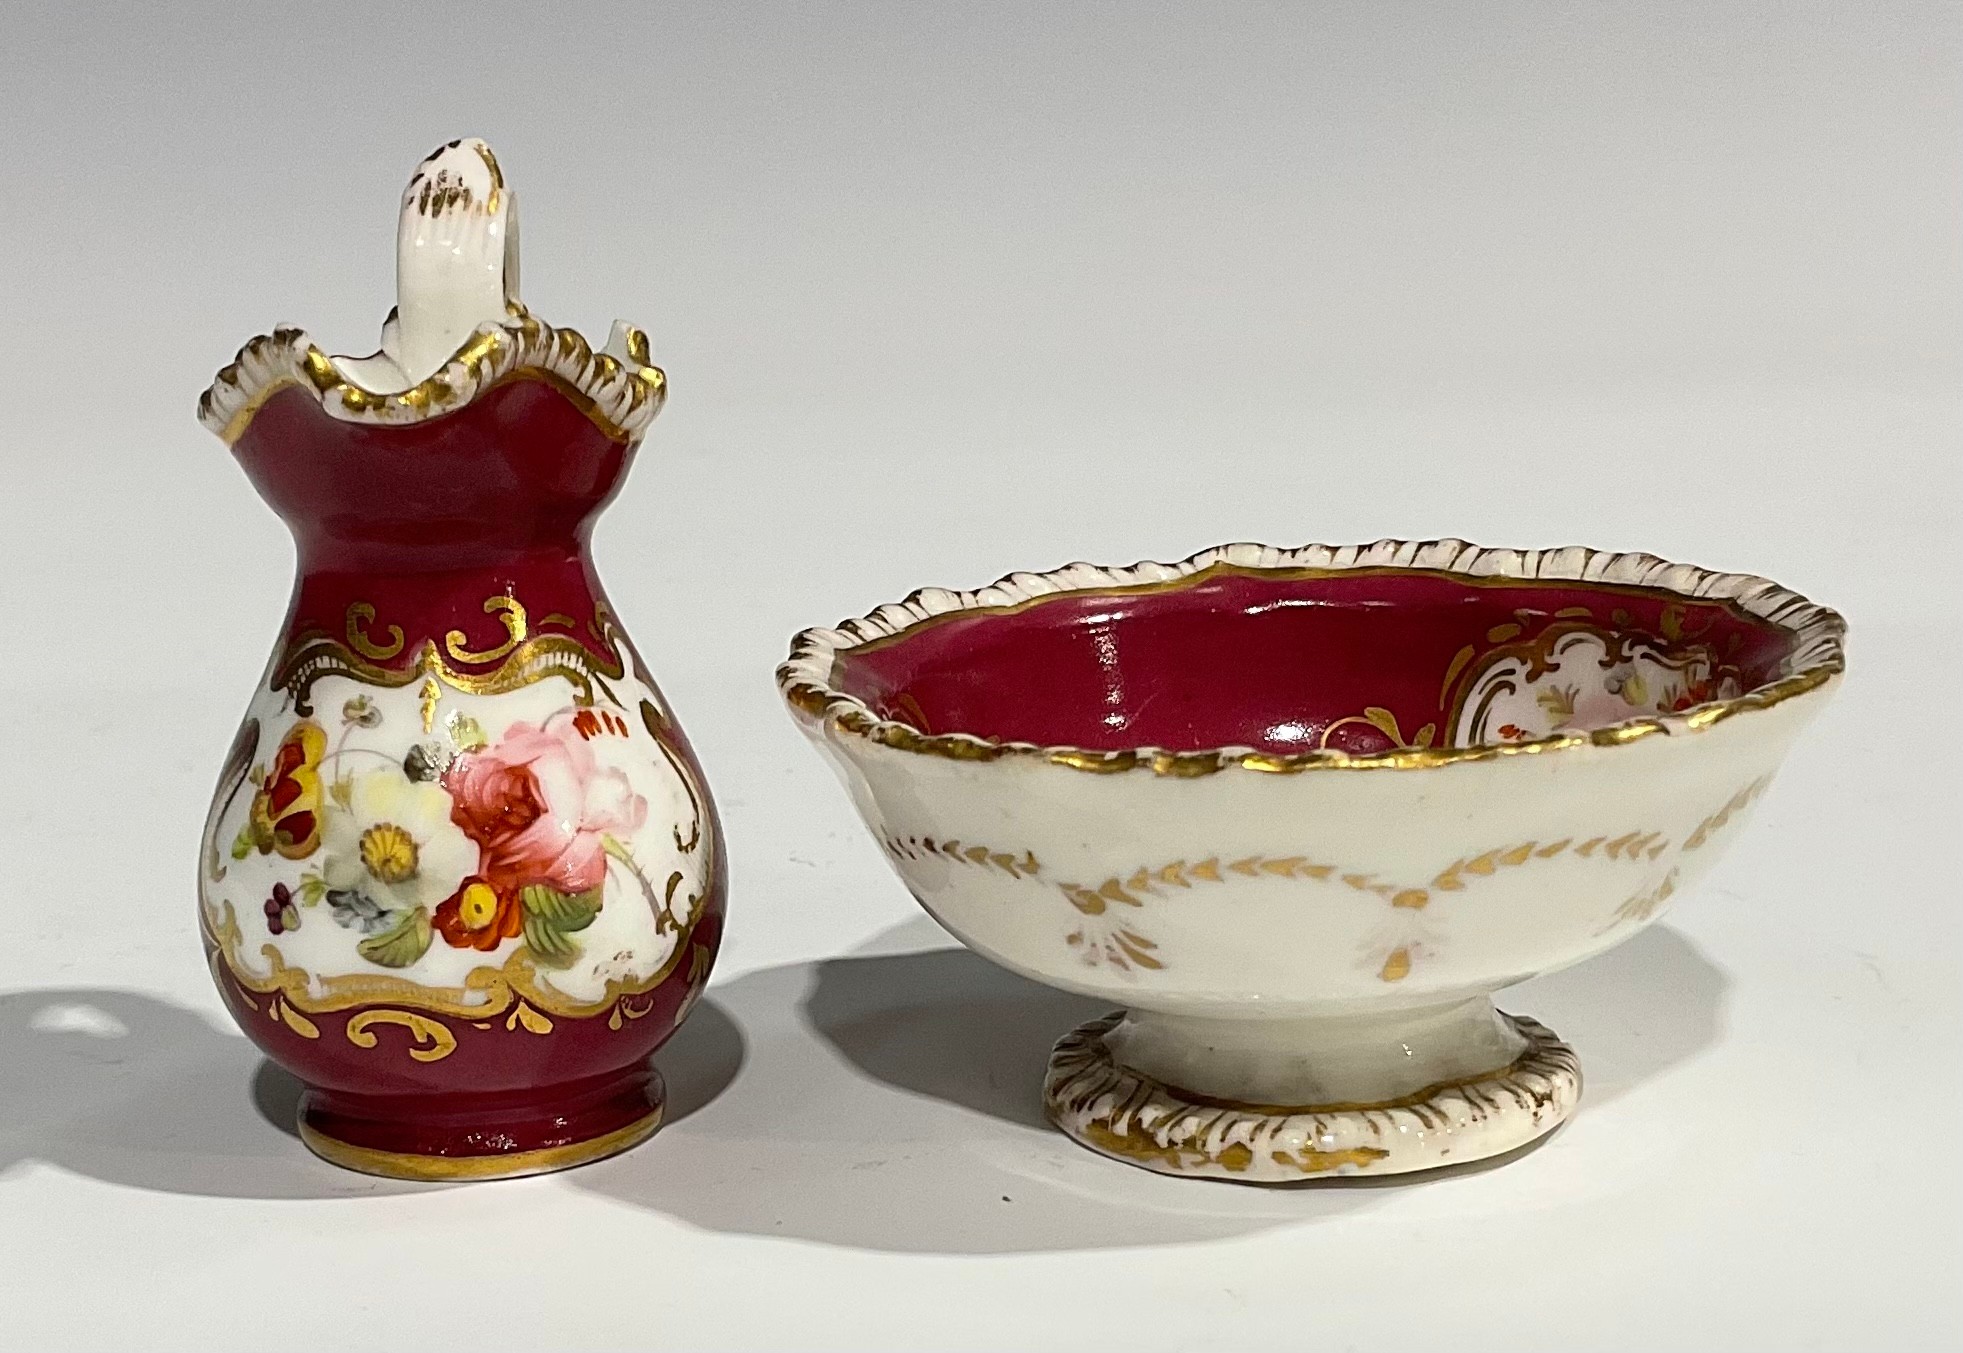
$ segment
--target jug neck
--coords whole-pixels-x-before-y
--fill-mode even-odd
[[[508,556],[499,566],[379,571],[365,568],[304,567],[297,581],[286,622],[283,656],[322,640],[367,662],[392,670],[404,670],[420,662],[429,647],[451,668],[476,669],[498,665],[525,641],[549,635],[572,639],[609,665],[624,660],[610,606],[583,550],[541,548]]]
[[[540,380],[520,379],[495,387],[455,414],[402,427],[368,426],[335,419],[298,388],[282,391],[265,405],[232,450],[260,494],[288,524],[295,538],[302,572],[357,571],[412,573],[523,568],[527,562],[582,557],[593,521],[618,490],[634,448],[607,435],[556,387]]]

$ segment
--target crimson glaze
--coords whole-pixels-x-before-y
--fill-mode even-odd
[[[930,590],[793,639],[777,683],[793,718],[830,764],[906,890],[945,928],[987,961],[1112,1012],[1062,1034],[1041,1087],[1049,1121],[1094,1153],[1153,1171],[1195,1178],[1282,1183],[1349,1175],[1391,1176],[1501,1157],[1553,1131],[1583,1096],[1579,1057],[1538,1019],[1494,1008],[1493,993],[1613,947],[1664,915],[1740,833],[1799,731],[1827,699],[1844,667],[1842,618],[1763,578],[1589,549],[1486,549],[1458,539],[1351,545],[1225,544],[1177,562],[1013,573],[978,591]]]
[[[319,1155],[346,1167],[400,1178],[494,1178],[568,1167],[633,1147],[658,1127],[664,1089],[649,1060],[705,987],[721,932],[726,887],[721,831],[699,767],[657,686],[620,627],[590,563],[589,532],[667,396],[645,332],[617,322],[603,348],[534,316],[518,296],[517,199],[486,143],[458,138],[419,163],[397,205],[396,303],[370,356],[329,356],[293,327],[251,339],[202,396],[199,420],[225,442],[295,538],[298,574],[282,637],[227,756],[200,843],[199,912],[207,959],[225,1001],[260,1048],[304,1082],[299,1135]]]
[[[1283,755],[1323,747],[1360,754],[1413,744],[1427,727],[1446,746],[1457,706],[1488,655],[1585,629],[1609,638],[1595,667],[1611,672],[1619,638],[1644,641],[1677,666],[1699,658],[1701,674],[1618,711],[1623,715],[1684,708],[1724,686],[1750,688],[1780,676],[1793,646],[1789,632],[1726,606],[1630,587],[1477,580],[1409,570],[1302,576],[1214,569],[1167,587],[1058,594],[1013,609],[956,613],[840,654],[833,681],[879,714],[936,734],[960,732],[993,739],[1111,751],[1148,746],[1183,752],[1238,745]]]
[[[477,1020],[398,989],[373,1002],[282,991],[226,970],[210,914],[206,930],[221,988],[246,1032],[269,1057],[306,1083],[302,1120],[312,1134],[363,1151],[418,1157],[441,1163],[570,1148],[630,1129],[660,1107],[664,1091],[648,1057],[669,1037],[705,984],[722,929],[726,883],[720,830],[696,760],[637,656],[621,641],[587,550],[592,522],[620,484],[633,450],[601,429],[558,384],[542,379],[510,379],[455,413],[398,428],[337,420],[307,389],[289,385],[266,400],[232,448],[256,487],[293,530],[299,572],[280,648],[289,657],[323,642],[342,652],[357,638],[389,657],[350,656],[410,690],[429,646],[463,677],[494,678],[516,653],[465,662],[455,652],[490,654],[511,637],[503,616],[486,610],[489,599],[518,599],[529,637],[575,642],[599,668],[621,668],[649,692],[645,706],[612,710],[616,721],[647,728],[696,788],[711,871],[705,893],[660,982],[575,1015],[520,998]],[[330,727],[336,714],[314,691],[300,697]],[[423,1038],[404,1015],[443,1026],[443,1042]],[[485,970],[497,970],[512,942],[485,956]],[[247,924],[256,899],[241,898],[235,908]],[[273,741],[269,729],[256,750],[263,762]],[[607,906],[636,905],[632,896],[608,896]],[[315,906],[304,925],[330,924]],[[362,1022],[379,1011],[398,1023]],[[208,846],[223,853],[222,831]]]

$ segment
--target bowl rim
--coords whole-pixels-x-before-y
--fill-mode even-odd
[[[1147,561],[1107,568],[1080,561],[1041,573],[1015,572],[972,592],[929,587],[833,627],[809,627],[793,637],[789,656],[775,672],[780,693],[794,713],[824,726],[898,751],[972,762],[1015,757],[1097,774],[1141,770],[1182,779],[1234,768],[1269,774],[1324,769],[1422,769],[1515,756],[1533,756],[1587,746],[1618,747],[1658,734],[1697,733],[1737,715],[1760,711],[1823,688],[1844,672],[1845,620],[1836,612],[1758,575],[1719,572],[1642,553],[1606,551],[1577,546],[1540,550],[1489,548],[1450,538],[1426,541],[1385,539],[1367,545],[1278,547],[1245,542],[1212,547],[1174,563]],[[1176,752],[1150,745],[1104,751],[1063,744],[1034,744],[963,732],[931,734],[903,720],[885,717],[831,683],[837,658],[855,648],[891,642],[948,617],[1016,612],[1070,594],[1172,591],[1221,574],[1312,579],[1358,573],[1420,573],[1483,585],[1567,581],[1690,601],[1722,603],[1746,617],[1770,623],[1795,638],[1788,674],[1733,696],[1668,713],[1636,716],[1607,726],[1517,742],[1398,749],[1358,756],[1327,748],[1282,754],[1236,745]]]

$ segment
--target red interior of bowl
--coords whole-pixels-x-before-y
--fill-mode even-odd
[[[1689,706],[1750,689],[1783,676],[1794,644],[1790,632],[1721,603],[1694,601],[1659,591],[1574,582],[1513,582],[1404,570],[1355,570],[1311,575],[1216,568],[1170,585],[1056,595],[1013,609],[956,613],[838,655],[832,682],[880,714],[922,730],[1105,751],[1150,746],[1180,752],[1241,745],[1284,755],[1324,747],[1360,754],[1400,747],[1519,740]]]

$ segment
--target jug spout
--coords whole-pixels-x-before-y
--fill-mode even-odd
[[[397,233],[397,302],[383,328],[380,351],[371,357],[335,359],[345,374],[371,389],[387,392],[406,390],[435,375],[478,329],[524,311],[518,288],[519,270],[517,196],[506,184],[494,153],[484,141],[466,137],[437,148],[413,172],[401,199]]]
[[[608,440],[627,446],[637,443],[666,399],[666,376],[653,363],[646,333],[617,321],[605,346],[597,350],[573,329],[555,329],[532,315],[519,296],[517,200],[489,146],[474,138],[448,142],[418,165],[399,204],[397,232],[397,302],[385,320],[378,351],[366,356],[328,355],[296,327],[284,326],[249,342],[217,377],[200,401],[200,420],[229,444],[237,446],[265,412],[286,405],[279,433],[290,437],[292,419],[321,418],[371,427],[401,428],[454,414],[508,383],[527,379],[547,385]]]

